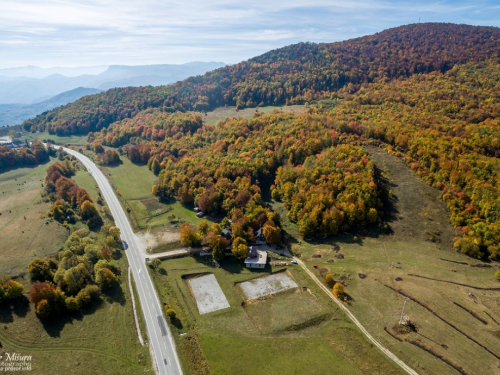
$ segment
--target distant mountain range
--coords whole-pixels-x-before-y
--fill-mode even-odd
[[[71,103],[86,95],[90,95],[99,93],[103,91],[98,89],[90,88],[84,88],[80,87],[60,94],[41,102],[29,105],[7,104],[0,105],[0,127],[15,124],[20,124],[25,120],[44,112],[66,104]]]
[[[43,112],[74,101],[83,96],[118,87],[136,86],[154,86],[170,84],[192,76],[196,76],[226,65],[220,62],[192,62],[180,65],[167,64],[136,66],[115,65],[107,67],[103,66],[76,68],[53,68],[47,69],[31,66],[16,68],[0,69],[0,126],[13,125],[21,123],[27,119]]]

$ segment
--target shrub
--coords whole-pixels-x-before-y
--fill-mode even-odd
[[[340,299],[344,297],[345,294],[344,287],[341,283],[335,283],[334,287],[333,288],[333,293],[335,296],[336,297]]]
[[[175,310],[174,310],[171,308],[167,308],[166,310],[166,314],[171,320],[175,320],[176,318],[176,314]]]
[[[329,287],[333,287],[335,283],[335,282],[332,275],[329,273],[327,273],[325,277],[325,281],[326,283]]]

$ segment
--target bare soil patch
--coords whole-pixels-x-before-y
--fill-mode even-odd
[[[266,277],[262,277],[252,280],[241,283],[240,286],[248,301],[259,298],[278,293],[284,291],[288,289],[298,288],[297,283],[289,276],[285,273],[281,273],[275,274]]]
[[[157,198],[145,198],[144,199],[140,199],[141,203],[148,209],[154,208],[159,206],[160,205]]]
[[[216,311],[230,307],[229,303],[214,275],[212,274],[205,275],[195,278],[189,280],[189,284],[194,295],[200,315],[201,315]]]
[[[142,242],[144,247],[148,253],[152,252],[152,253],[160,251],[167,251],[182,248],[180,244],[180,232],[176,231],[158,230],[153,232],[149,231],[136,233],[136,237]]]

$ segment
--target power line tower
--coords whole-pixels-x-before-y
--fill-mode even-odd
[[[399,323],[400,325],[403,324],[403,320],[405,307],[408,300],[410,300],[410,298],[406,296],[405,297],[405,298],[402,311]]]

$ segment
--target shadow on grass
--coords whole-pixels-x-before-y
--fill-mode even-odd
[[[170,204],[174,204],[176,201],[176,199],[170,196],[162,196],[158,197],[159,202],[165,204],[169,205]]]
[[[221,268],[227,272],[235,274],[241,273],[242,271],[245,267],[243,261],[237,259],[233,257],[226,257],[221,261],[219,262],[221,266]]]
[[[175,319],[170,319],[171,324],[175,327],[180,330],[184,327],[182,323],[178,318],[173,318]]]
[[[8,167],[4,167],[0,168],[0,173],[2,174],[18,169],[22,168],[35,169],[39,166],[47,164],[50,160],[49,158],[49,160],[41,162],[41,163],[33,165],[16,165]]]
[[[168,273],[166,269],[162,267],[160,269],[159,267],[158,273],[163,276],[168,276]]]
[[[112,255],[112,259],[115,260],[119,260],[123,258],[123,252],[121,251],[125,251],[122,249],[120,250],[114,251]],[[121,243],[120,246],[123,246]]]
[[[66,311],[59,315],[52,316],[48,318],[42,319],[40,317],[40,321],[45,330],[50,337],[60,337],[61,332],[67,324],[73,324],[74,320],[81,321],[85,315],[90,315],[94,314],[97,310],[101,308],[104,302],[101,298],[98,300],[93,302],[88,306],[78,312],[72,313]]]
[[[122,306],[125,305],[126,301],[125,294],[124,294],[120,284],[119,283],[115,283],[111,288],[106,290],[102,295],[108,303],[118,303]]]
[[[107,168],[116,168],[122,165],[123,163],[123,162],[120,158],[119,161],[111,164],[104,164],[103,166]]]
[[[61,332],[66,325],[67,324],[72,324],[74,320],[82,320],[84,314],[80,313],[71,314],[67,313],[67,315],[61,315],[47,318],[43,319],[40,318],[40,323],[41,321],[43,327],[49,336],[54,338],[59,337]]]
[[[399,198],[391,193],[391,189],[398,186],[392,182],[385,177],[380,169],[375,165],[375,179],[380,192],[379,196],[383,204],[384,210],[384,217],[383,219],[385,223],[390,223],[398,220],[398,216],[399,212],[396,208],[395,205]]]
[[[10,302],[5,302],[0,304],[0,323],[10,323],[14,321],[14,316],[21,317],[25,317],[30,310],[30,306],[28,298],[26,296],[22,296]]]

